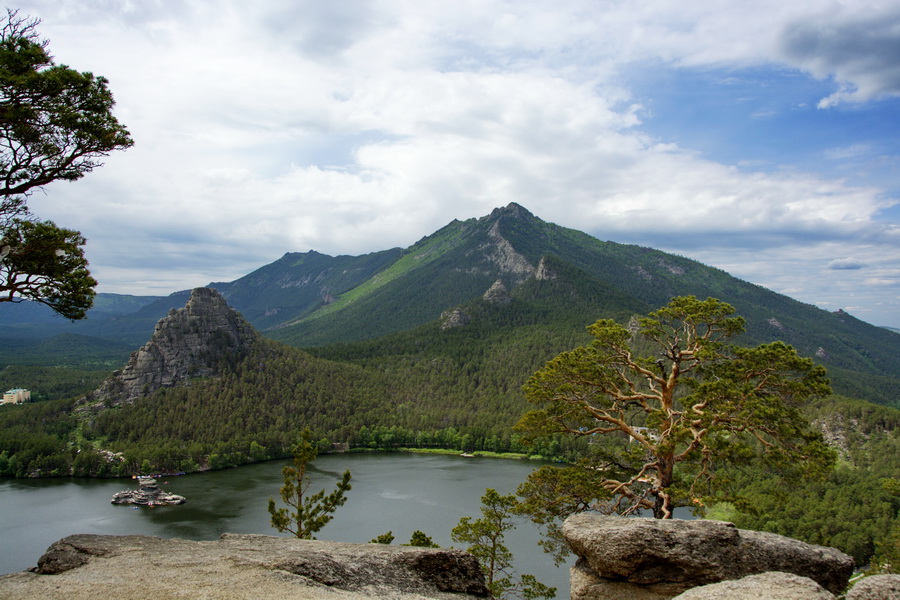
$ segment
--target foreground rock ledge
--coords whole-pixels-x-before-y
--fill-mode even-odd
[[[131,600],[152,598],[233,599],[347,599],[380,598],[411,600],[426,598],[463,600],[488,596],[485,582],[477,561],[467,553],[456,550],[313,541],[257,535],[226,534],[216,541],[192,541],[141,536],[73,535],[54,543],[41,558],[35,571],[0,576],[0,599]]]
[[[775,534],[737,529],[732,523],[703,520],[667,520],[615,517],[584,513],[567,518],[562,534],[579,559],[571,571],[572,599],[577,600],[662,600],[672,598],[694,587],[770,572],[784,572],[810,579],[832,594],[838,594],[846,587],[854,566],[852,558],[835,549],[808,544]]]

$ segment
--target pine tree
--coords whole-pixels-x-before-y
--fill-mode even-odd
[[[319,531],[333,518],[332,513],[346,502],[346,494],[351,488],[351,474],[349,470],[345,471],[335,490],[326,496],[325,489],[307,496],[311,482],[307,473],[307,467],[317,456],[317,448],[310,442],[311,432],[307,428],[302,434],[299,442],[292,447],[293,465],[286,466],[282,469],[284,484],[280,489],[281,499],[291,508],[276,508],[275,500],[270,498],[268,505],[272,526],[280,532],[288,531],[298,538],[307,539],[315,539],[313,534]]]
[[[494,598],[513,596],[529,599],[555,597],[556,588],[549,587],[539,582],[531,575],[522,575],[516,583],[513,578],[513,554],[504,543],[505,533],[515,527],[513,516],[518,503],[512,494],[501,496],[496,490],[488,488],[482,498],[482,518],[474,520],[470,517],[463,517],[451,533],[452,541],[471,544],[467,550],[479,560],[486,578],[487,586]]]

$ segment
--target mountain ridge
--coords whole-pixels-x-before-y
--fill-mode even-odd
[[[683,295],[712,296],[727,301],[747,320],[747,330],[738,343],[752,344],[780,340],[794,345],[802,355],[814,357],[835,373],[838,391],[860,393],[860,373],[872,378],[883,391],[874,401],[896,404],[888,389],[900,378],[900,334],[866,323],[843,311],[832,313],[745,281],[691,259],[653,249],[600,240],[585,233],[541,220],[521,205],[512,202],[481,217],[453,221],[409,246],[356,256],[330,256],[313,251],[286,255],[234,281],[209,284],[265,336],[302,348],[357,342],[419,328],[478,299],[500,282],[511,296],[535,279],[542,264],[552,264],[554,269],[603,292],[592,293],[594,305],[580,301],[571,307],[564,295],[551,301],[532,296],[529,302],[543,303],[544,322],[551,325],[554,312],[565,313],[565,326],[580,330],[600,317],[624,317],[625,307],[634,314],[643,314],[666,304],[671,297]],[[182,291],[160,299],[134,301],[142,307],[128,314],[90,314],[86,322],[71,324],[67,332],[143,345],[156,321],[170,309],[185,304],[189,291]],[[55,331],[46,323],[32,329],[36,332]],[[506,310],[524,310],[521,301]],[[11,328],[0,327],[0,337],[4,337]],[[22,335],[20,326],[9,335]]]

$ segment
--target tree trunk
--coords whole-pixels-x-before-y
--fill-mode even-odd
[[[659,519],[673,518],[672,514],[674,509],[671,499],[665,491],[670,487],[673,481],[674,463],[675,463],[674,456],[670,454],[660,457],[657,462],[659,478],[659,482],[653,509],[654,518]]]

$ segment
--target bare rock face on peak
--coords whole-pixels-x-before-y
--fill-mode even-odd
[[[482,298],[487,302],[491,304],[508,304],[512,299],[506,287],[501,280],[498,279],[483,295]]]
[[[225,300],[214,288],[195,288],[184,308],[172,310],[158,322],[150,341],[132,355],[124,368],[116,372],[84,401],[89,405],[101,403],[111,405],[129,402],[191,378],[217,375],[225,364],[233,364],[246,355],[260,336],[237,312],[229,307]]]

